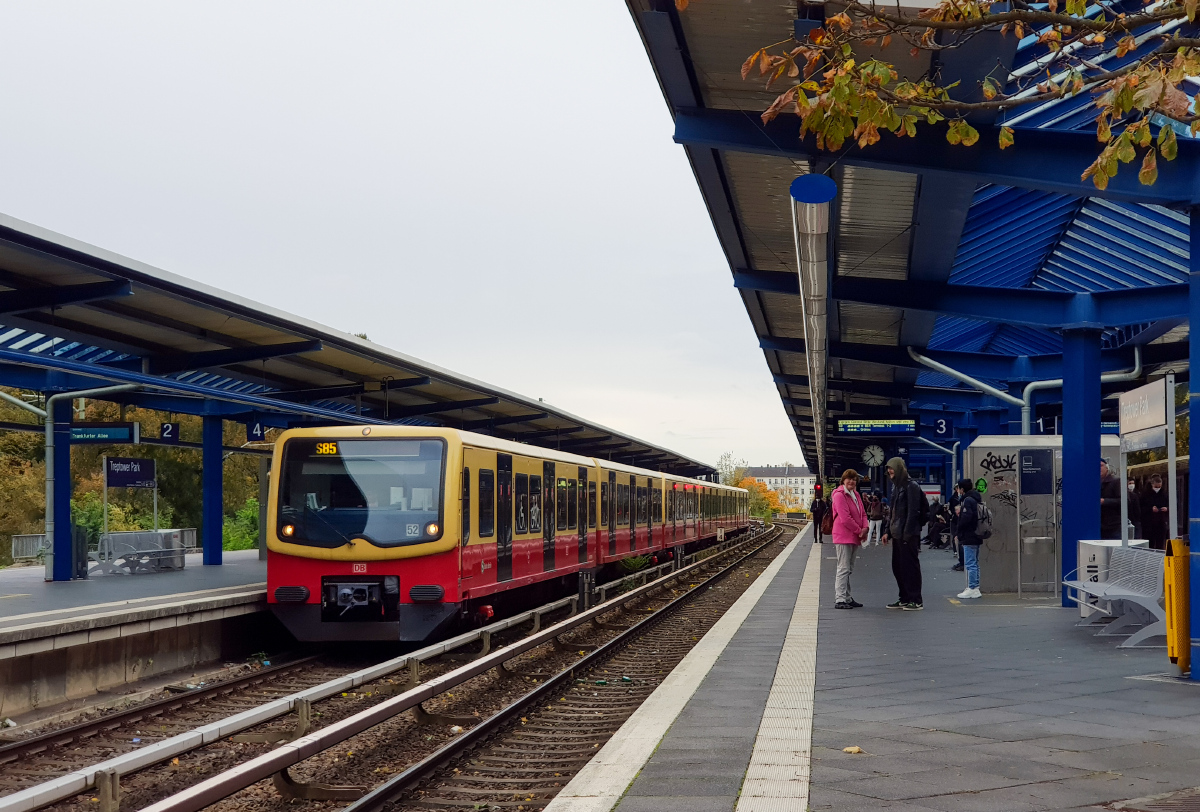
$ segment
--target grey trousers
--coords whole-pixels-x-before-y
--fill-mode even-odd
[[[837,564],[835,584],[835,601],[840,602],[848,602],[852,600],[850,584],[850,576],[853,571],[854,565],[860,546],[856,544],[835,544]]]

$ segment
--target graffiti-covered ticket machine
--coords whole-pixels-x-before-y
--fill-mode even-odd
[[[1062,437],[1050,435],[987,435],[976,438],[964,453],[964,475],[973,481],[993,515],[993,534],[980,548],[981,589],[985,592],[1013,593],[1043,597],[1057,593],[1060,578],[1061,538]],[[1120,440],[1115,435],[1102,435],[1101,442],[1104,455],[1117,455]]]

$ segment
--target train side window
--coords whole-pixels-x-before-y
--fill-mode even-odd
[[[536,533],[541,532],[542,527],[541,522],[542,511],[541,498],[542,478],[539,476],[531,475],[529,478],[529,499],[530,503],[529,516],[529,531]]]
[[[515,533],[522,534],[528,532],[529,499],[529,479],[527,474],[515,474],[515,508],[516,512],[515,525]]]
[[[495,478],[494,471],[486,469],[480,469],[478,474],[479,486],[479,504],[478,508],[479,522],[479,537],[490,537],[494,535],[495,499]]]
[[[567,499],[567,480],[564,478],[557,478],[557,530],[563,530],[567,529],[568,510]]]
[[[602,527],[609,527],[609,487],[607,481],[602,481],[600,487],[600,522]]]
[[[654,524],[662,524],[662,493],[660,488],[654,487],[652,491],[652,506],[651,504],[652,519]]]
[[[471,477],[469,468],[464,468],[462,473],[461,520],[461,540],[464,545],[469,542],[471,529]]]
[[[597,490],[595,481],[588,480],[588,523],[589,528],[595,528],[597,521],[597,513],[596,502]]]
[[[571,479],[567,481],[567,495],[568,517],[567,522],[569,530],[577,528],[578,504],[578,487],[577,480]]]
[[[627,524],[627,505],[626,501],[627,493],[627,485],[618,482],[617,487],[616,500],[617,524],[622,525]]]

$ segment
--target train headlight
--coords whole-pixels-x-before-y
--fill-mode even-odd
[[[295,529],[294,525],[290,524],[285,524],[281,529],[282,535],[286,537],[290,537],[294,535]]]
[[[439,525],[435,522],[431,522],[426,525],[425,530],[426,535],[431,536],[436,536],[440,529]]]

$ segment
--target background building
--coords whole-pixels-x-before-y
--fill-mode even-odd
[[[752,477],[765,485],[779,496],[781,502],[790,510],[808,509],[814,496],[816,477],[806,466],[785,465],[778,466],[746,467],[745,476]]]

